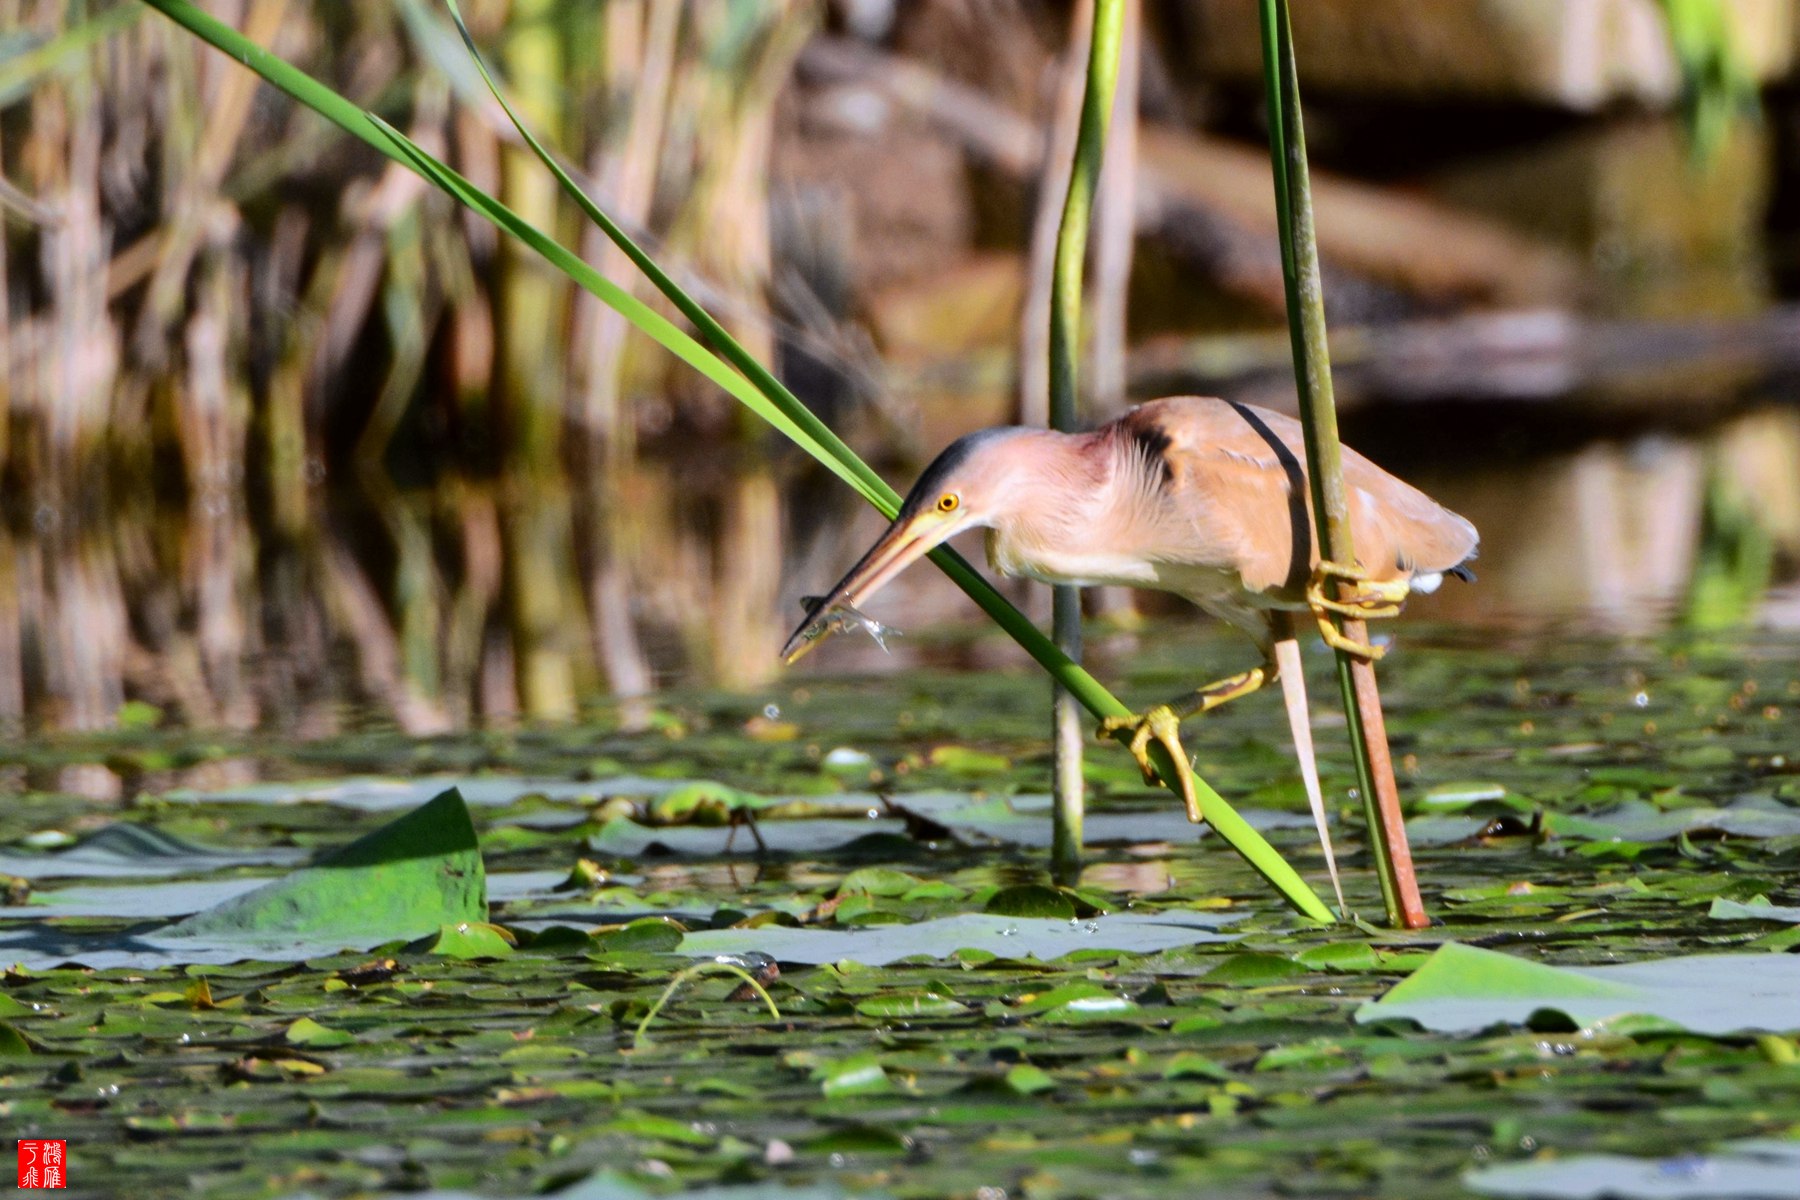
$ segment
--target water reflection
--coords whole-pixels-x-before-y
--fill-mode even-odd
[[[409,733],[575,717],[596,703],[619,705],[627,724],[648,719],[647,695],[672,681],[747,689],[770,677],[799,595],[838,573],[881,523],[876,514],[761,455],[743,453],[615,464],[583,478],[446,479],[427,489],[400,489],[379,479],[314,481],[298,523],[225,488],[158,502],[39,503],[0,528],[0,718],[15,728],[89,730],[113,726],[129,702],[146,702],[186,725],[323,734],[343,728],[347,712],[373,710]],[[1418,614],[1478,626],[1567,623],[1634,635],[1673,624],[1800,626],[1800,410],[1769,406],[1700,431],[1652,432],[1502,458],[1468,448],[1454,460],[1405,446],[1377,456],[1475,520],[1484,533],[1480,583],[1416,602]],[[991,637],[945,650],[942,640],[900,639],[889,656],[864,639],[838,638],[809,658],[805,671],[884,670],[916,665],[926,653],[978,667],[1010,653]],[[911,571],[872,606],[873,615],[913,631],[979,618],[941,575]],[[1033,589],[1010,586],[1028,610],[1041,603]],[[806,519],[783,519],[790,502]]]

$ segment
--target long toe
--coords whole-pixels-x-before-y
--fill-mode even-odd
[[[1171,758],[1188,818],[1192,823],[1199,824],[1204,820],[1193,784],[1192,770],[1185,751],[1180,742],[1177,729],[1171,728],[1159,732],[1157,739]]]

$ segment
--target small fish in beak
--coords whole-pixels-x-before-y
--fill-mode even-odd
[[[890,637],[902,636],[901,631],[877,621],[844,602],[827,607],[825,596],[802,597],[801,602],[807,613],[807,621],[790,641],[785,658],[788,663],[796,661],[821,641],[834,634],[858,628],[866,632],[885,652],[892,653],[886,641]]]

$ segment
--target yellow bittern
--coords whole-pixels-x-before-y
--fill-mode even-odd
[[[1411,592],[1433,592],[1447,573],[1468,579],[1479,536],[1471,523],[1346,447],[1342,460],[1356,564],[1320,562],[1310,512],[1301,425],[1286,415],[1209,397],[1175,397],[1148,402],[1092,432],[1072,434],[1036,428],[1004,427],[978,431],[954,441],[924,471],[886,532],[838,584],[814,605],[782,652],[790,662],[810,647],[833,616],[862,602],[918,557],[962,531],[985,527],[988,561],[1001,574],[1082,586],[1117,585],[1175,593],[1246,633],[1262,651],[1263,663],[1133,716],[1102,722],[1101,736],[1132,730],[1130,750],[1149,781],[1157,777],[1147,749],[1154,739],[1181,765],[1189,762],[1179,742],[1179,722],[1280,679],[1309,797],[1326,836],[1292,614],[1310,612],[1327,644],[1373,659],[1381,648],[1345,639],[1330,616],[1393,617]],[[1188,773],[1179,773],[1190,820],[1202,820]],[[1351,595],[1336,595],[1339,581],[1350,584]]]

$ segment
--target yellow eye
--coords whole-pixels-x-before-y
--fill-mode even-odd
[[[954,492],[942,496],[938,501],[936,506],[939,511],[946,514],[954,511],[960,506],[960,499]]]

